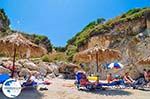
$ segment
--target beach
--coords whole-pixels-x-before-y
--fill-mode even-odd
[[[7,97],[16,97],[13,99],[150,99],[150,2],[147,0],[125,0],[123,2],[115,0],[60,0],[20,0],[19,2],[16,0],[0,0],[0,99],[11,99]],[[85,87],[85,89],[80,89],[80,87]]]
[[[121,99],[149,99],[150,95],[150,91],[146,91],[130,89],[113,89],[101,90],[91,91],[86,91],[82,90],[82,91],[77,90],[75,86],[74,85],[74,80],[67,80],[55,78],[51,80],[52,84],[48,86],[48,90],[40,91],[39,88],[35,89],[29,88],[31,89],[26,89],[22,90],[21,94],[17,97],[14,99]],[[0,99],[10,99],[3,95],[2,91],[0,91]]]

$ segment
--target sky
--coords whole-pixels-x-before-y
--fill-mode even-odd
[[[0,8],[4,9],[11,22],[10,26],[12,29],[33,34],[34,33],[48,36],[54,46],[65,46],[67,41],[68,40],[73,37],[76,33],[80,32],[86,25],[92,21],[96,20],[98,18],[102,18],[100,17],[107,19],[107,20],[115,17],[116,16],[120,15],[133,8],[150,7],[150,0],[0,0]]]

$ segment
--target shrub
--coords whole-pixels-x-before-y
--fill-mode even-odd
[[[56,52],[58,53],[53,53],[49,55],[50,59],[51,62],[60,61],[67,61],[67,55],[66,57],[65,53],[61,52]]]
[[[0,53],[0,57],[5,57],[6,55],[4,53]]]
[[[77,47],[73,45],[72,46],[68,46],[66,53],[68,57],[68,61],[72,61],[74,55],[77,51]]]
[[[65,52],[66,51],[66,47],[62,47],[60,46],[58,47],[52,47],[58,52]]]
[[[42,59],[43,62],[50,62],[50,59],[49,54],[48,56],[47,54],[43,56]]]

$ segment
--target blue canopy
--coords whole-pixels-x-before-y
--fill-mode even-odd
[[[121,63],[117,62],[113,62],[115,63],[111,63],[108,65],[107,66],[108,69],[112,69],[113,68],[118,69],[122,69],[124,67]]]

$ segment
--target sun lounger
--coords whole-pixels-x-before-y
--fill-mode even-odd
[[[82,72],[77,72],[76,75],[76,79],[75,84],[78,89],[80,89],[82,87],[83,89],[83,87],[89,90],[95,89],[94,83],[89,82],[87,78],[83,79],[83,75],[85,77],[87,76]]]
[[[33,81],[31,82],[25,82],[21,85],[23,88],[28,87],[36,87],[37,86],[37,82]]]
[[[25,88],[35,88],[40,85],[50,85],[52,83],[48,81],[41,81],[35,80],[37,81],[28,82],[26,81],[21,84],[22,87]]]
[[[142,90],[140,89],[145,90],[145,89],[148,90],[146,89],[150,90],[150,86],[147,84],[150,83],[149,81],[147,81],[142,77],[141,77],[139,78],[134,82],[132,86],[133,86],[134,89],[138,89]]]
[[[85,88],[90,90],[93,89],[98,89],[96,88],[100,89],[99,88],[103,89],[103,87],[117,86],[124,86],[124,81],[122,80],[114,81],[110,83],[106,83],[98,82],[100,83],[94,82],[90,82],[89,80],[85,80],[87,81],[83,83],[81,81],[84,74],[85,76],[85,74],[81,72],[77,72],[76,75],[76,79],[75,84],[78,89],[80,89],[80,87],[85,87]]]
[[[0,74],[0,84],[3,84],[6,80],[10,78],[11,77],[7,74]]]
[[[11,77],[7,74],[0,74],[0,88],[2,88],[2,84],[8,79]]]

